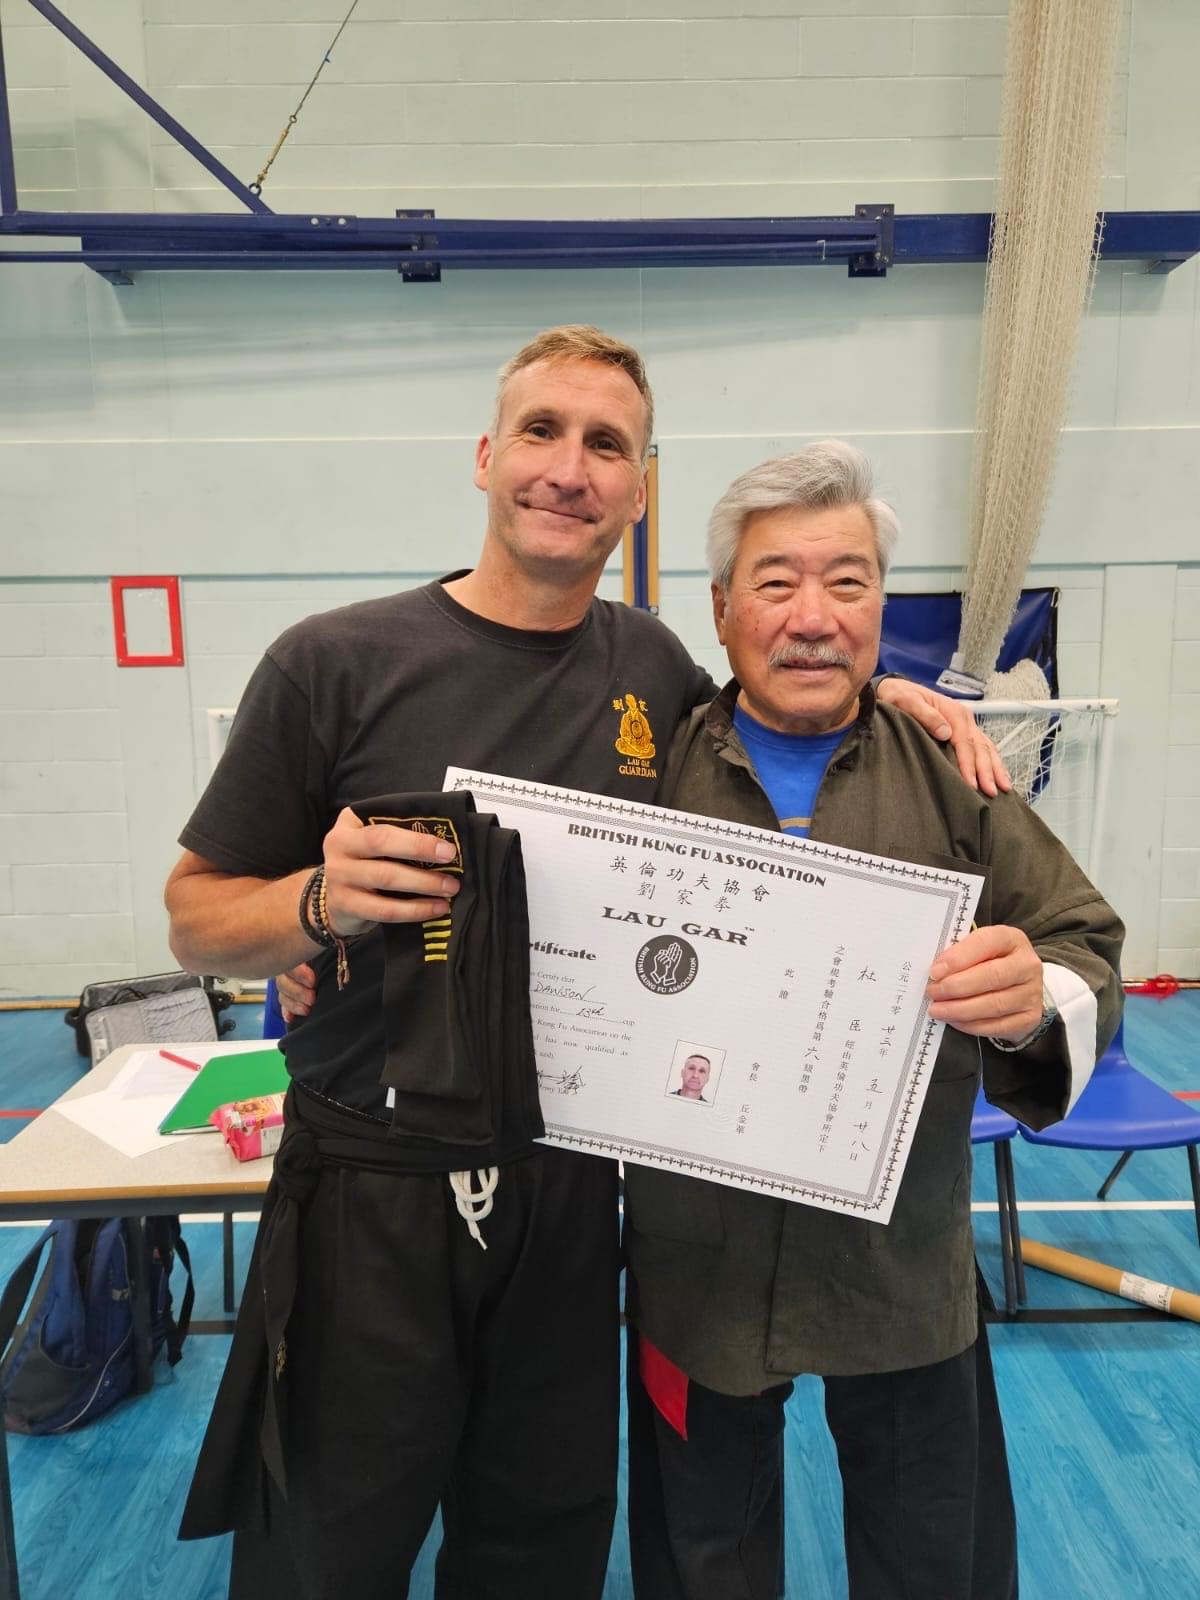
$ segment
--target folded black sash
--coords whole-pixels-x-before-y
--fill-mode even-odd
[[[455,847],[455,859],[437,869],[460,878],[448,915],[423,923],[383,924],[385,962],[383,1002],[386,1055],[380,1081],[393,1092],[392,1138],[443,1151],[446,1170],[487,1167],[514,1158],[545,1132],[539,1105],[529,1002],[529,925],[520,837],[491,816],[477,813],[470,793],[388,794],[352,807],[363,822],[385,822],[445,839]]]

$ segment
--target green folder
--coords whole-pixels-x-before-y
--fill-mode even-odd
[[[160,1126],[160,1134],[172,1134],[203,1130],[215,1131],[210,1119],[213,1112],[220,1105],[261,1095],[286,1091],[290,1081],[284,1057],[277,1047],[213,1057],[199,1071]]]

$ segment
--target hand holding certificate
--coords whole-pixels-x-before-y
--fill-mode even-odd
[[[981,880],[969,874],[890,861],[755,828],[450,768],[446,789],[470,789],[479,805],[522,834],[531,928],[531,1001],[540,1090],[548,1142],[674,1170],[884,1222],[889,1219],[943,1030],[927,1013],[925,979],[936,955],[968,931]]]

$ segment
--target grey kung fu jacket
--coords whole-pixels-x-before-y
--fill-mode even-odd
[[[805,1371],[840,1376],[892,1371],[948,1359],[976,1338],[976,1293],[970,1208],[971,1173],[970,1122],[981,1070],[987,1099],[1035,1129],[1061,1119],[1072,1096],[1066,1039],[1061,1020],[1025,1052],[1007,1053],[947,1026],[889,1225],[626,1163],[625,1233],[630,1269],[628,1319],[691,1377],[718,1392],[749,1395]],[[975,921],[1021,927],[1040,957],[1082,977],[1097,1001],[1097,1053],[1115,1033],[1123,1000],[1118,970],[1123,924],[1026,803],[1008,794],[991,800],[967,786],[944,751],[908,717],[876,703],[868,685],[857,718],[829,764],[814,806],[811,839],[929,866],[973,867],[987,874]],[[736,684],[680,727],[671,752],[659,803],[689,812],[776,830],[778,821],[731,723]]]

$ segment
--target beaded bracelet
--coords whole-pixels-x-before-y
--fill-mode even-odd
[[[302,891],[299,908],[300,925],[306,936],[323,947],[336,949],[336,964],[337,984],[339,991],[345,988],[350,978],[346,939],[335,931],[329,921],[325,869],[323,864],[311,874]]]
[[[313,920],[310,909],[314,890],[323,876],[324,868],[319,866],[307,879],[301,893],[298,910],[299,924],[302,930],[311,941],[318,944],[328,943]]]
[[[349,982],[350,973],[345,939],[333,929],[329,920],[327,908],[327,884],[323,866],[320,870],[320,879],[317,891],[316,912],[316,922],[323,935],[331,941],[337,953],[336,968],[338,990],[342,990]]]

